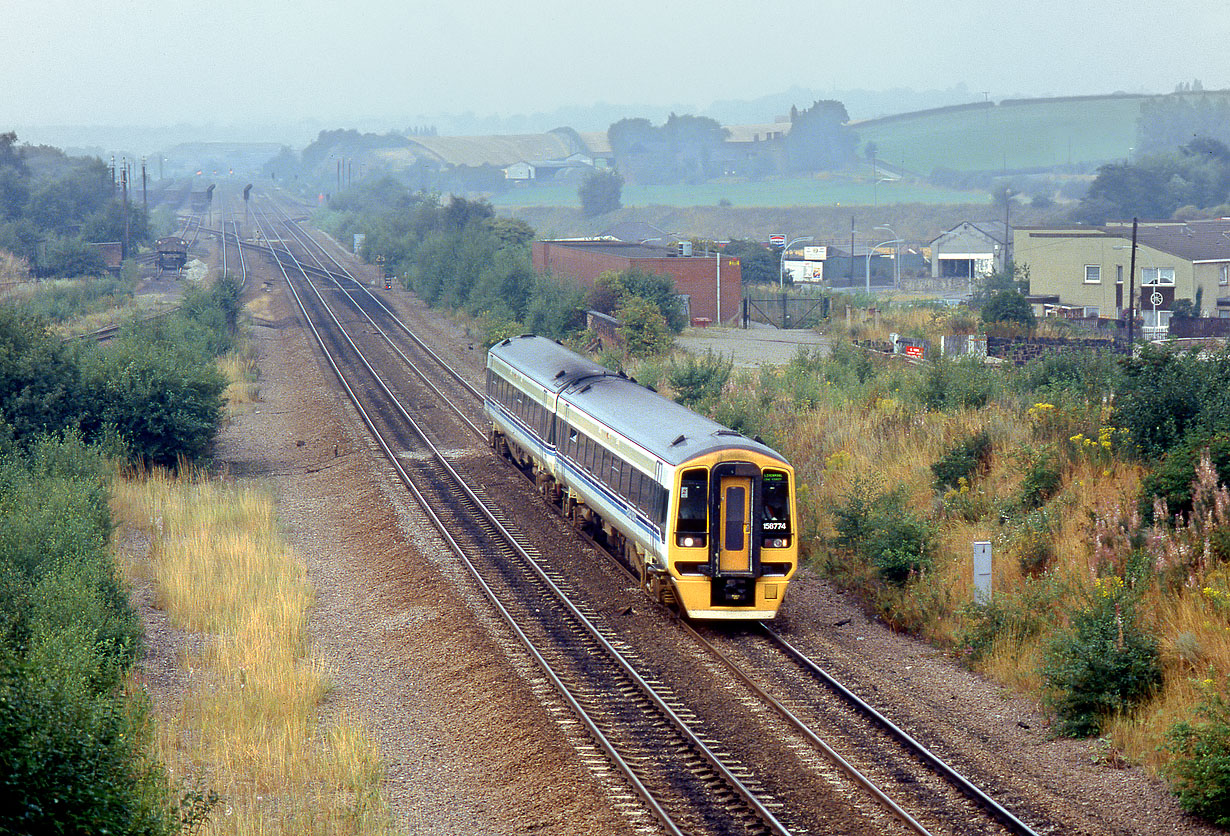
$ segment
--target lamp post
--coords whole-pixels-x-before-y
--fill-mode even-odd
[[[899,245],[903,239],[900,239],[894,229],[887,224],[874,227],[875,230],[885,230],[895,238],[893,272],[894,288],[899,287],[899,249]]]
[[[865,285],[865,292],[870,296],[870,257],[881,247],[890,244],[897,244],[901,243],[903,239],[895,238],[880,243],[869,249],[866,256]],[[875,227],[878,229],[882,227]]]
[[[791,246],[797,243],[814,241],[813,236],[802,236],[789,241],[783,248],[779,260],[779,286],[784,291],[784,256]]]
[[[886,177],[888,176],[877,179],[873,185],[873,209],[878,206],[878,184],[885,182],[895,182],[901,178],[897,177]]]

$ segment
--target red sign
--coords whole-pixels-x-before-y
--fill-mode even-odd
[[[779,234],[773,234],[769,236],[769,242],[772,246],[783,247],[786,243],[786,236]]]
[[[910,357],[922,358],[924,353],[922,346],[906,345],[904,348],[904,354]]]

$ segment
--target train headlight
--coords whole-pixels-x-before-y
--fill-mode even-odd
[[[764,546],[770,548],[784,548],[788,547],[790,542],[788,537],[767,537],[764,541]]]
[[[697,548],[705,546],[706,542],[706,538],[704,534],[677,534],[677,545],[684,548]]]

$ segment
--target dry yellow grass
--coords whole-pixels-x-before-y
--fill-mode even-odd
[[[175,626],[206,639],[182,661],[191,682],[178,715],[159,719],[159,755],[176,776],[193,776],[222,797],[202,833],[244,836],[275,834],[375,834],[391,832],[390,816],[381,794],[384,768],[359,725],[345,718],[326,724],[320,720],[320,704],[329,689],[328,670],[311,656],[306,626],[314,595],[303,568],[279,537],[272,499],[262,492],[193,475],[177,478],[160,473],[118,482],[113,505],[119,521],[147,532],[151,540],[151,571],[159,603]]]
[[[224,355],[219,361],[220,368],[228,381],[228,385],[225,394],[228,405],[233,408],[241,405],[260,402],[260,393],[258,381],[259,373],[255,358],[249,350],[244,348]]]

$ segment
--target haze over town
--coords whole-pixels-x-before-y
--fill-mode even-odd
[[[552,0],[515,4],[462,0],[444,10],[432,3],[356,0],[344,7],[330,2],[260,3],[220,0],[206,8],[177,0],[163,3],[18,0],[7,7],[0,41],[0,114],[25,142],[82,141],[62,126],[192,126],[214,134],[221,127],[277,141],[303,142],[324,126],[385,130],[429,123],[446,132],[548,129],[563,122],[583,130],[601,130],[622,114],[658,118],[673,109],[731,121],[768,121],[790,104],[821,96],[843,98],[854,120],[901,110],[1001,97],[1171,91],[1177,82],[1199,79],[1206,89],[1230,87],[1223,46],[1230,38],[1230,16],[1221,0],[1181,0],[1159,22],[1157,8],[1099,0],[1078,4],[1048,0],[1026,4],[951,0],[923,5],[877,0],[857,4],[772,0],[756,4],[691,0],[664,5],[643,0],[587,8]],[[754,115],[735,103],[765,98]]]

